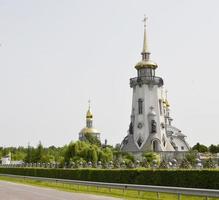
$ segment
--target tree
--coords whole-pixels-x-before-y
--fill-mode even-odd
[[[96,137],[92,135],[89,133],[85,133],[84,135],[85,137],[85,141],[91,144],[98,145],[96,146],[101,146],[101,144],[100,140]]]
[[[135,162],[135,159],[133,155],[129,153],[124,153],[123,157],[124,159],[129,160],[133,163]]]
[[[28,144],[27,152],[25,157],[24,160],[25,162],[29,163],[33,162],[33,147],[32,147]]]
[[[108,162],[113,160],[113,155],[112,148],[107,147],[103,149],[104,155],[105,153],[105,162]],[[103,162],[104,162],[104,160],[99,159]]]
[[[82,160],[88,162],[90,161],[95,164],[98,161],[102,161],[100,162],[106,163],[112,160],[113,158],[113,153],[111,148],[107,147],[103,148],[94,144],[92,144],[88,142],[80,141],[76,141],[78,142],[71,142],[67,147],[65,151],[64,158],[65,162],[69,165],[71,161],[72,162],[78,163],[79,162]]]
[[[188,151],[186,155],[186,159],[193,167],[195,164],[198,152],[197,150],[192,150],[192,149]]]
[[[9,154],[10,150],[9,148],[3,148],[2,152],[2,156],[7,156]]]
[[[209,147],[209,152],[213,154],[218,153],[219,153],[219,145],[216,146],[216,145],[211,144]]]
[[[179,168],[182,168],[187,169],[191,168],[191,166],[188,160],[184,158],[181,162],[179,166]]]
[[[162,160],[159,166],[160,169],[167,169],[168,167],[168,163],[164,160]]]
[[[152,164],[152,161],[155,160],[159,160],[157,155],[153,152],[144,152],[146,153],[142,153],[144,154],[142,155],[145,160],[150,164]]]
[[[209,157],[209,159],[205,161],[204,166],[204,168],[215,168],[216,167],[214,162],[211,157],[210,159]]]
[[[41,142],[42,141],[40,141],[36,149],[34,158],[34,162],[43,162],[43,155],[44,151],[43,146]]]
[[[203,153],[208,152],[208,150],[207,146],[203,145],[199,143],[198,143],[192,147],[193,150],[197,150],[199,153]]]
[[[93,163],[97,163],[98,160],[97,153],[94,147],[90,146],[90,147],[87,153],[87,157],[86,161],[91,161]]]

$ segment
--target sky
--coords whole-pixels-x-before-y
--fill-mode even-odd
[[[126,136],[130,120],[132,91],[129,85],[129,79],[136,76],[135,64],[140,61],[143,42],[143,21],[144,15],[148,16],[147,27],[148,44],[151,54],[151,59],[157,63],[156,75],[163,78],[165,87],[168,91],[168,98],[171,108],[171,115],[174,119],[173,125],[182,130],[191,146],[199,142],[206,145],[219,144],[219,133],[218,129],[219,115],[219,92],[218,87],[219,61],[218,57],[219,35],[219,0],[183,0],[179,1],[171,0],[107,0],[18,0],[0,0],[0,146],[25,146],[29,143],[34,146],[41,141],[44,146],[62,146],[78,139],[78,134],[85,125],[85,117],[88,106],[88,100],[91,99],[91,107],[94,117],[94,126],[101,131],[101,138],[103,142],[106,138],[109,144],[116,145]]]

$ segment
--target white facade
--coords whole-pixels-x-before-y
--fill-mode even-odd
[[[132,103],[131,120],[129,128],[128,135],[124,139],[121,145],[121,151],[132,152],[154,151],[158,152],[167,151],[188,151],[189,147],[185,140],[185,135],[182,134],[180,130],[172,126],[171,123],[172,119],[170,118],[169,109],[169,105],[167,100],[165,96],[165,92],[163,86],[163,78],[155,76],[155,71],[157,67],[158,67],[156,63],[150,60],[150,53],[147,47],[146,32],[145,28],[144,35],[144,41],[142,54],[142,59],[135,67],[137,71],[137,77],[130,79],[130,86],[133,90]]]
[[[147,145],[146,149],[150,149],[156,151],[163,151],[167,149],[170,151],[175,149],[168,144],[168,142],[166,138],[165,119],[164,107],[162,93],[163,95],[163,87],[161,86],[144,84],[142,85],[138,85],[134,86],[133,90],[132,109],[131,119],[132,121],[134,142],[139,150],[143,147]],[[151,134],[151,125],[153,119],[156,123],[156,133]],[[142,107],[143,105],[142,113],[139,113],[139,100],[142,100]],[[150,143],[146,143],[148,139],[150,139]],[[152,144],[154,146],[154,150],[153,148]]]

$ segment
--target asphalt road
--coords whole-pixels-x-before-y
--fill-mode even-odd
[[[26,185],[8,182],[2,181],[0,181],[0,200],[120,200],[117,198],[100,196],[87,194],[75,193],[60,191],[53,189],[44,188]]]

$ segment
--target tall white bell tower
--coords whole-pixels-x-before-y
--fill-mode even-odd
[[[142,54],[142,60],[136,64],[135,68],[137,71],[137,77],[130,79],[130,86],[133,90],[132,103],[131,117],[131,121],[129,127],[128,135],[124,139],[121,145],[121,150],[129,152],[148,151],[174,151],[174,149],[170,142],[167,138],[165,116],[166,116],[165,109],[165,104],[163,84],[163,78],[155,76],[155,72],[158,65],[150,59],[150,53],[148,49],[147,39],[146,32],[146,18],[144,18],[144,37]]]

